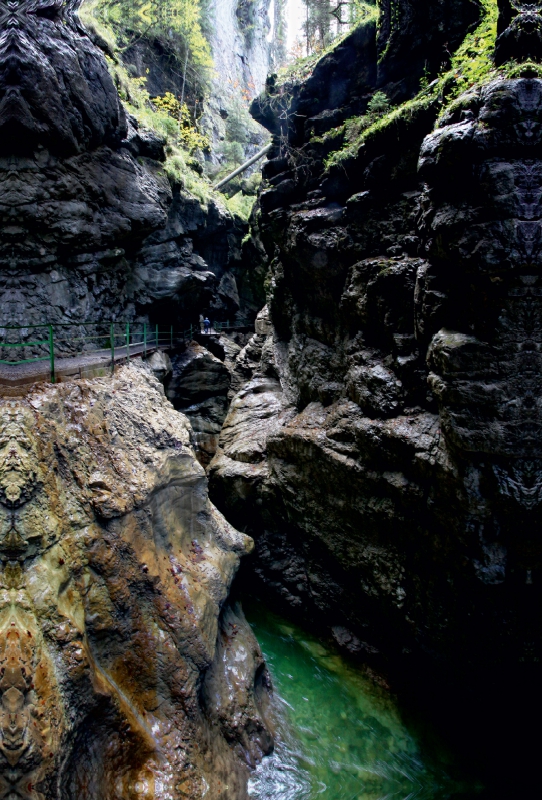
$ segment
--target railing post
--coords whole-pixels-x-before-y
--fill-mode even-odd
[[[129,322],[127,322],[126,325],[126,332],[125,336],[126,340],[126,345],[127,363],[131,362],[130,361],[130,329]]]
[[[155,338],[156,348],[158,348],[159,344],[159,337],[158,324],[156,324],[155,334]]]
[[[144,356],[146,359],[147,351],[147,326],[145,322],[143,327],[144,347]]]
[[[189,339],[189,341],[192,341],[193,335],[193,327],[191,322],[190,326]]]
[[[114,373],[115,358],[114,335],[114,323],[110,323],[110,334],[111,356],[111,369],[113,375]]]
[[[170,346],[172,350],[173,348],[173,325],[171,325],[170,334]]]
[[[49,328],[49,345],[50,365],[51,379],[51,383],[55,384],[55,371],[54,348],[54,342],[53,327],[50,323]]]

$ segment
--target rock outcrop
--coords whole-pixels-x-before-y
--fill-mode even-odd
[[[173,404],[189,417],[194,435],[194,442],[198,456],[202,464],[206,467],[216,451],[218,437],[228,409],[228,394],[231,380],[229,371],[224,362],[224,352],[217,341],[215,347],[221,350],[222,360],[205,347],[193,340],[184,351],[174,356],[172,377],[167,386],[167,393]]]
[[[497,64],[502,64],[511,59],[521,61],[527,59],[538,61],[542,60],[542,9],[539,2],[525,4],[509,0],[499,0],[499,7],[498,38],[496,43],[495,60]]]
[[[240,243],[246,227],[234,219],[215,197],[204,204],[167,178],[161,162],[165,159],[163,143],[156,134],[139,128],[136,120],[125,113],[102,52],[91,41],[76,15],[78,2],[46,3],[27,0],[21,3],[2,5],[2,35],[0,39],[0,324],[9,325],[110,320],[134,320],[188,327],[204,308],[212,308],[217,317],[232,318],[243,303],[235,282],[244,270],[239,269]]]
[[[0,783],[4,796],[34,798],[75,798],[181,797],[245,798],[247,768],[273,747],[263,716],[269,683],[260,649],[239,608],[230,609],[225,601],[241,556],[252,548],[251,539],[233,529],[208,500],[205,474],[192,453],[188,421],[167,402],[160,385],[146,368],[130,366],[112,378],[36,387],[25,399],[2,402],[0,410],[0,763]]]
[[[250,538],[234,529],[208,500],[206,474],[195,458],[189,420],[173,409],[156,377],[166,382],[173,368],[167,355],[155,351],[146,366],[124,368],[109,378],[33,387],[24,398],[0,401],[0,796],[12,798],[93,800],[136,797],[246,799],[248,771],[274,744],[264,716],[270,684],[262,654],[240,607],[230,608],[226,599],[241,556],[253,548]],[[0,318],[1,326],[138,320],[185,329],[206,307],[232,318],[243,303],[232,267],[239,259],[239,244],[244,231],[216,199],[205,205],[163,174],[164,142],[126,115],[102,53],[92,43],[76,17],[77,1],[2,3],[0,18]],[[218,359],[225,404],[215,424],[217,434],[224,414],[230,374]],[[180,394],[184,399],[194,388],[187,378]],[[21,334],[33,342],[32,328]]]
[[[500,74],[451,101],[429,90],[369,131],[359,146],[326,170],[322,162],[337,143],[322,134],[346,119],[360,99],[360,85],[374,90],[383,59],[368,70],[365,50],[339,86],[347,87],[336,108],[328,95],[310,89],[326,84],[340,67],[343,48],[353,47],[359,32],[322,60],[292,98],[296,115],[271,154],[261,199],[260,235],[270,259],[268,334],[252,342],[261,352],[254,372],[233,400],[211,468],[211,496],[233,523],[256,539],[255,569],[271,596],[336,630],[366,656],[394,664],[404,680],[423,683],[421,695],[431,693],[440,723],[456,730],[456,741],[476,762],[504,755],[502,721],[518,705],[504,689],[494,706],[495,684],[502,688],[502,675],[540,661],[540,461],[539,400],[540,166],[538,156],[542,83],[533,64],[516,69],[515,78]],[[433,19],[446,4],[434,3],[423,23],[426,3],[398,2],[398,14],[428,25],[438,38],[446,28],[446,18]],[[514,40],[514,30],[528,30],[539,9],[521,6],[507,41]],[[411,36],[409,25],[396,27],[391,13],[380,22],[380,36],[391,25],[390,41]],[[277,104],[278,88],[255,109],[265,125]],[[398,92],[395,77],[385,90]],[[414,79],[405,74],[401,91]],[[390,44],[390,59],[401,50]]]

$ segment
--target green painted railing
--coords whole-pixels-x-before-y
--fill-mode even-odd
[[[129,322],[93,323],[64,323],[18,326],[0,326],[0,354],[3,355],[3,347],[15,352],[23,350],[23,357],[29,349],[32,353],[29,358],[0,358],[0,364],[12,367],[49,360],[51,381],[55,383],[55,359],[110,353],[111,370],[114,370],[115,352],[119,358],[125,357],[128,362],[133,354],[146,356],[149,351],[160,349],[172,349],[179,344],[191,340],[198,333],[205,335],[203,329],[193,324],[185,330],[175,331],[172,326],[164,330],[158,326],[145,323],[135,325]],[[238,320],[231,322],[214,322],[209,334],[219,334],[224,331],[246,327],[252,324],[247,320]],[[89,335],[87,328],[95,329]],[[82,330],[88,335],[79,335]]]

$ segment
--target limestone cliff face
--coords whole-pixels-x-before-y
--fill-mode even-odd
[[[233,315],[240,307],[239,293],[231,290],[236,280],[231,270],[240,257],[238,243],[243,234],[225,208],[213,200],[206,206],[169,182],[162,170],[163,142],[150,131],[138,130],[136,121],[126,116],[101,51],[92,43],[75,14],[78,2],[44,3],[29,1],[2,5],[0,48],[0,321],[3,325],[124,319],[148,320],[167,324],[196,321],[200,309],[213,307],[216,314]]]
[[[212,496],[234,523],[256,536],[256,568],[266,585],[294,607],[317,609],[328,624],[350,626],[352,648],[370,654],[377,650],[408,662],[409,655],[452,665],[457,672],[477,666],[538,661],[540,650],[539,576],[542,554],[539,541],[541,476],[539,402],[540,167],[538,157],[542,84],[531,67],[515,78],[500,77],[463,95],[437,120],[442,98],[430,98],[367,137],[359,151],[324,173],[325,142],[314,137],[337,124],[360,99],[360,85],[375,87],[382,60],[370,71],[365,49],[358,56],[359,70],[345,74],[339,107],[326,95],[310,92],[340,70],[343,50],[324,58],[292,100],[300,117],[312,107],[316,116],[291,122],[289,151],[276,147],[266,170],[268,183],[261,196],[260,235],[271,260],[268,318],[262,314],[252,347],[260,350],[252,374],[232,403],[211,468]],[[498,45],[521,60],[521,31],[529,33],[534,55],[540,9],[514,5],[513,23],[501,25]],[[411,22],[391,35],[405,47],[423,4],[398,3]],[[427,19],[431,36],[453,37],[445,16],[433,27],[443,4],[433,3]],[[260,119],[273,114],[274,97],[259,102]],[[468,28],[472,4],[466,4],[463,32]],[[354,49],[359,32],[341,46]],[[460,16],[452,21],[457,34]]]
[[[272,53],[273,47],[270,15],[275,19],[276,13],[271,9],[277,0],[210,0],[205,4],[204,21],[205,34],[209,42],[214,66],[210,73],[210,91],[205,98],[198,98],[198,103],[203,102],[203,113],[199,120],[199,128],[210,137],[211,146],[204,158],[216,165],[223,160],[223,143],[226,136],[226,119],[231,113],[236,117],[242,112],[244,126],[251,125],[252,129],[244,141],[238,141],[247,159],[261,149],[265,131],[256,127],[244,111],[247,98],[252,99],[263,90],[267,76],[272,69]],[[185,93],[183,45],[169,43],[167,35],[158,40],[143,33],[122,51],[122,60],[140,76],[146,77],[145,85],[151,97],[161,96],[170,91],[179,98]],[[100,36],[91,30],[92,37],[108,52],[109,46]],[[107,7],[103,6],[99,20],[107,25]]]
[[[36,388],[24,399],[2,403],[0,417],[0,785],[5,796],[32,798],[180,798],[184,797],[245,798],[246,770],[273,746],[263,718],[268,681],[261,653],[240,609],[231,610],[224,604],[241,556],[252,548],[251,539],[233,529],[208,500],[205,473],[193,456],[187,419],[172,409],[151,373],[135,366],[123,368],[115,377]]]
[[[274,0],[257,0],[253,4],[241,0],[213,0],[210,5],[210,13],[214,18],[215,22],[211,36],[211,44],[216,70],[223,89],[228,90],[237,81],[250,90],[250,95],[263,89],[269,70],[271,45],[268,39],[270,28],[269,10]]]

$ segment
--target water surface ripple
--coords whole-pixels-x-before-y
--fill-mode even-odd
[[[398,710],[388,692],[363,671],[350,664],[339,653],[297,627],[266,611],[262,606],[244,602],[245,612],[259,640],[272,676],[274,688],[272,715],[276,731],[275,754],[264,759],[251,778],[249,792],[253,800],[379,800],[446,799],[463,791],[439,768],[424,763],[415,737],[403,724]]]

